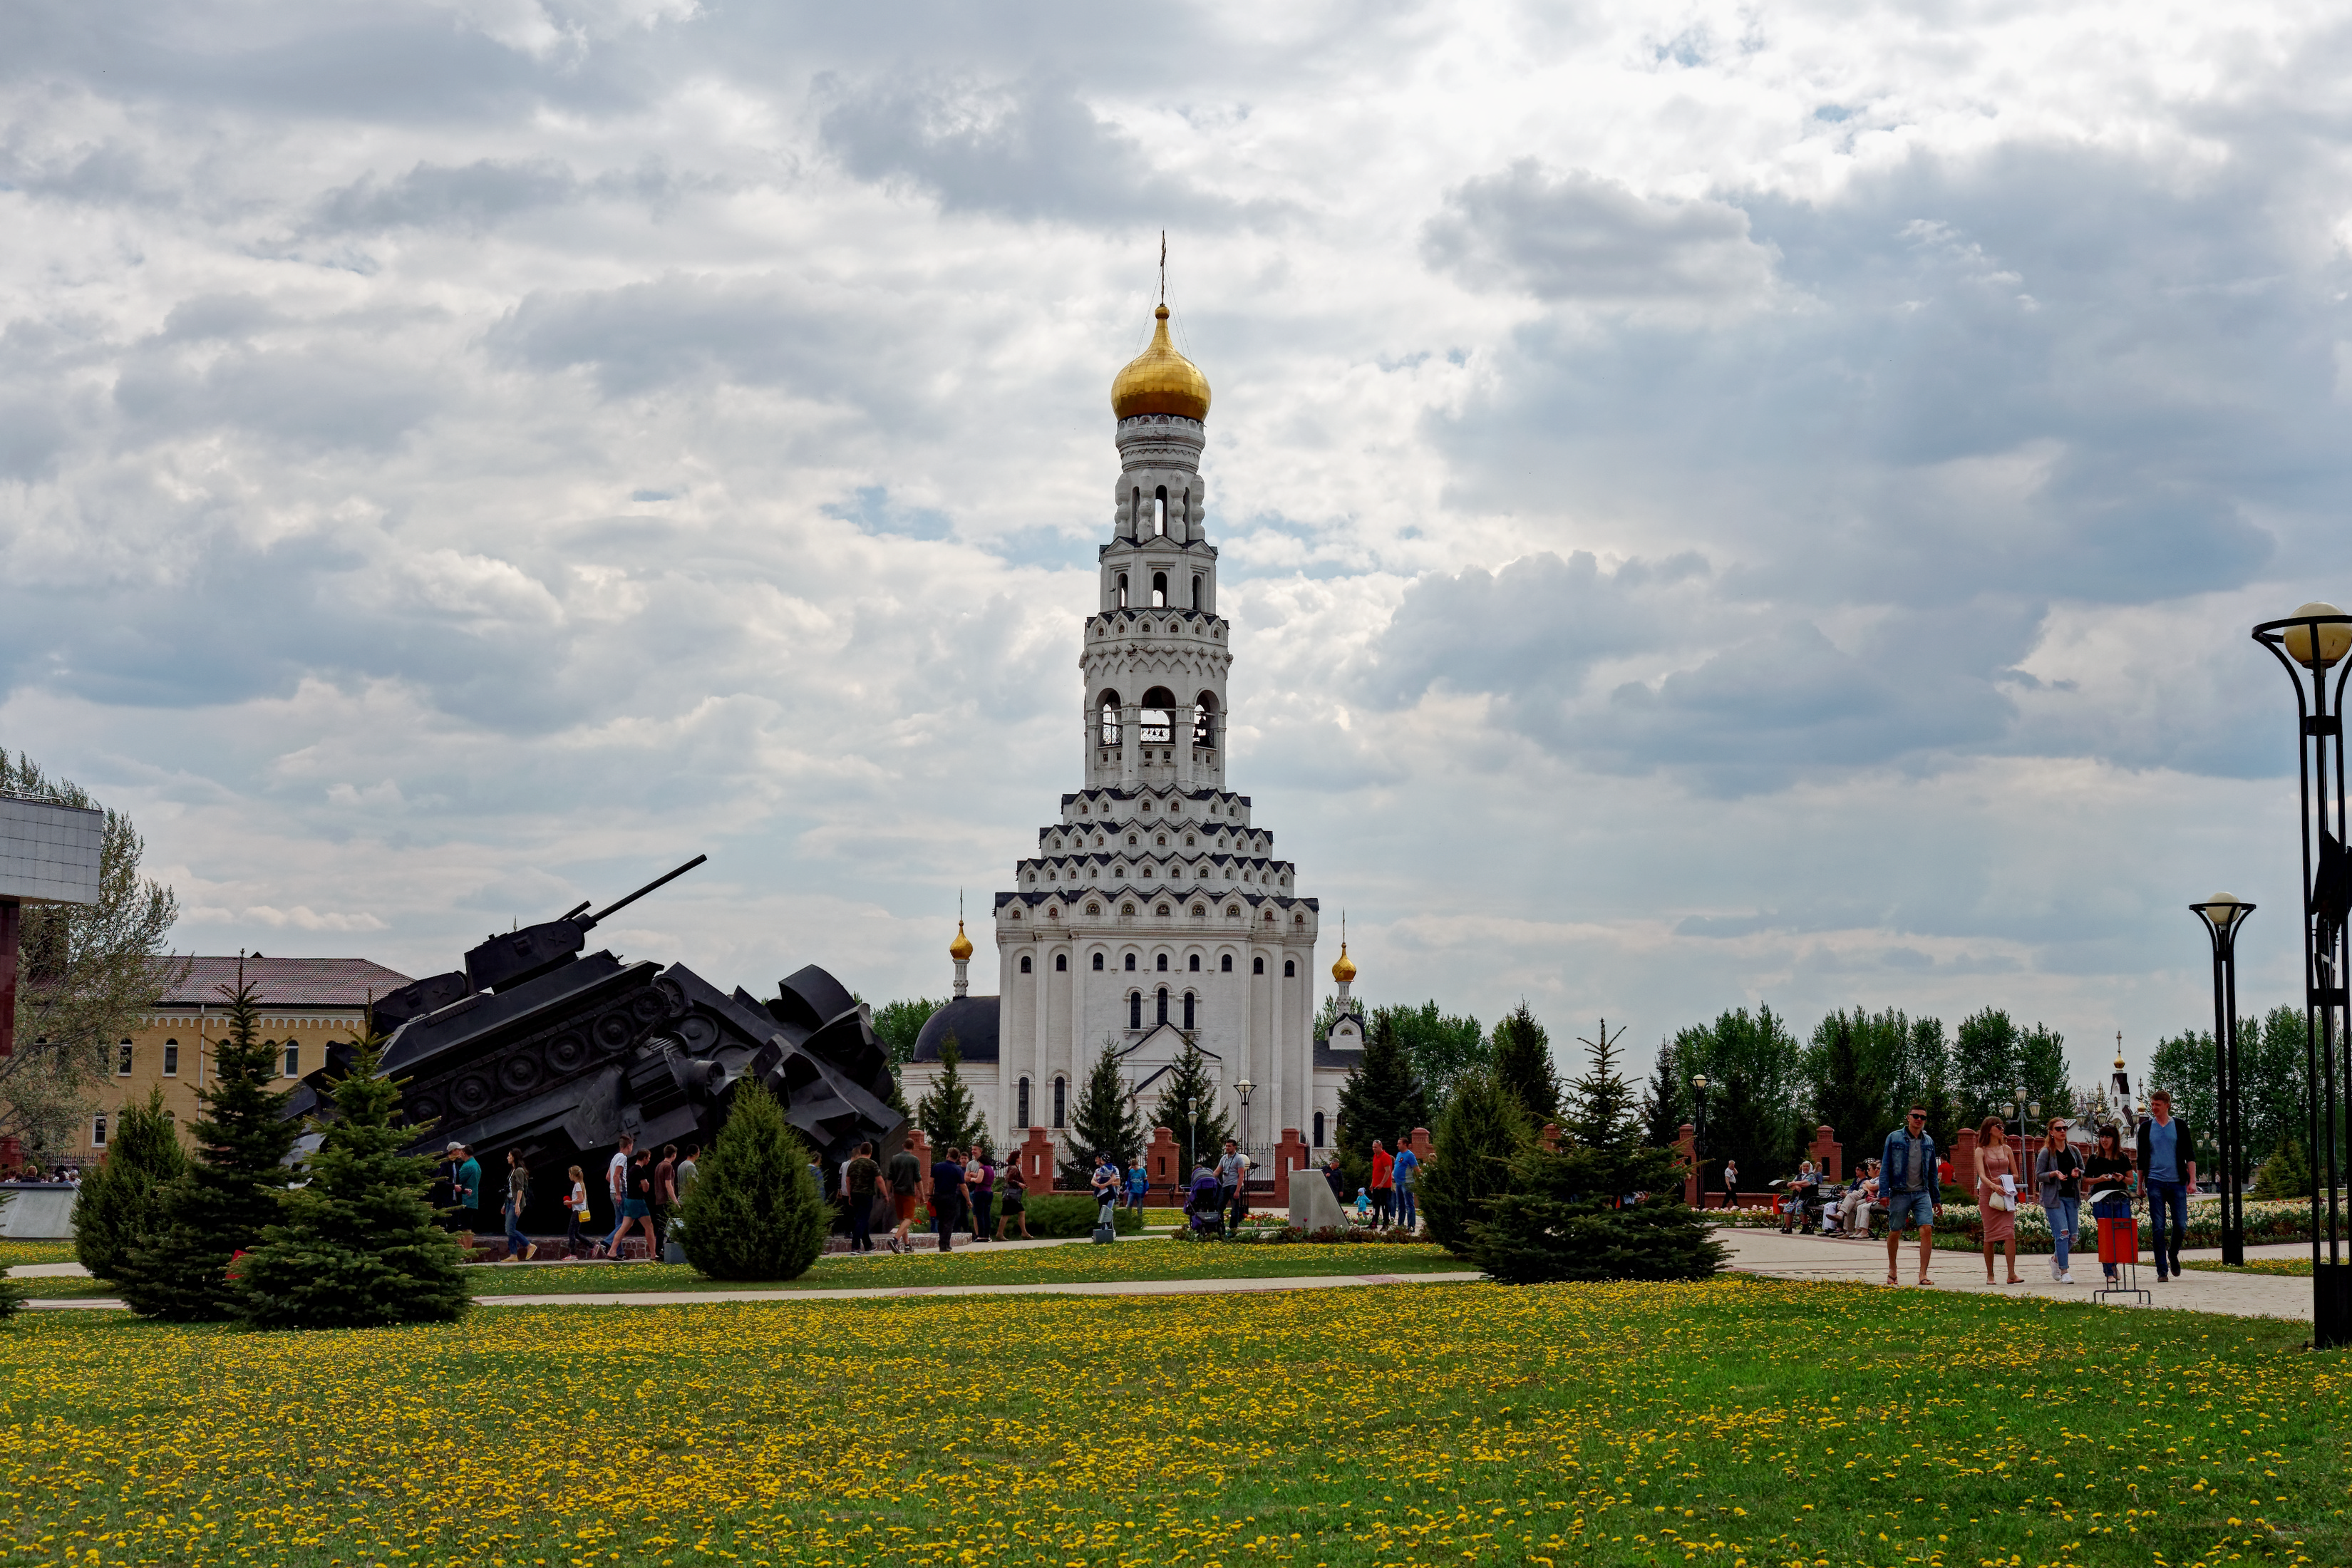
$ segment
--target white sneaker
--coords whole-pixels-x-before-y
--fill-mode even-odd
[[[2058,1282],[2070,1286],[2076,1284],[2070,1271],[2062,1273],[2058,1277]]]
[[[2054,1282],[2062,1280],[2062,1272],[2054,1254],[2051,1258],[2049,1267],[2052,1279]]]

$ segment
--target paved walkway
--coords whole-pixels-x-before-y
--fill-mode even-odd
[[[1885,1284],[1887,1260],[1884,1242],[1784,1235],[1769,1230],[1722,1228],[1716,1233],[1732,1250],[1734,1269],[1785,1279]],[[2152,1267],[2144,1261],[2137,1279],[2157,1307],[2309,1321],[2313,1318],[2313,1283],[2306,1279],[2192,1271],[2158,1286]],[[2047,1255],[2021,1256],[2017,1264],[2021,1284],[1986,1284],[1980,1254],[1937,1250],[1929,1270],[1934,1289],[1962,1293],[2025,1294],[2074,1301],[2093,1300],[2102,1275],[2095,1253],[2074,1262],[2074,1286],[2061,1285],[2050,1279]],[[2309,1257],[2308,1242],[2246,1247],[2247,1257]],[[1918,1250],[1913,1243],[1904,1247],[1900,1275],[1904,1289],[1915,1289]],[[2184,1250],[2183,1260],[2220,1260],[2219,1248]],[[2138,1305],[2133,1299],[2108,1299],[2115,1305]]]

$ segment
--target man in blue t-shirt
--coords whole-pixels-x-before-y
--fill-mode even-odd
[[[469,1238],[478,1226],[482,1170],[469,1147],[458,1143],[453,1146],[453,1152],[463,1156],[452,1178],[453,1197],[457,1207],[458,1230]]]
[[[2173,1117],[2169,1092],[2159,1089],[2149,1096],[2149,1118],[2140,1123],[2137,1133],[2137,1159],[2148,1201],[2157,1282],[2180,1273],[2179,1250],[2186,1226],[2186,1201],[2196,1182],[2195,1143],[2189,1123]]]
[[[967,1176],[961,1149],[942,1149],[940,1160],[932,1165],[930,1201],[939,1252],[951,1251],[951,1235],[963,1211]]]
[[[1417,1226],[1417,1209],[1415,1194],[1415,1179],[1420,1163],[1410,1143],[1400,1141],[1391,1173],[1398,1225],[1411,1230]]]

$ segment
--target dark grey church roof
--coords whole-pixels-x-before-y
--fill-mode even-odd
[[[961,1060],[971,1062],[995,1062],[999,1060],[999,996],[969,996],[950,1001],[927,1020],[918,1037],[912,1058],[916,1062],[938,1062],[942,1040],[950,1031],[956,1036]]]
[[[1360,1063],[1363,1054],[1360,1050],[1333,1050],[1326,1037],[1318,1037],[1314,1041],[1313,1055],[1313,1066],[1318,1068],[1328,1068],[1345,1070],[1354,1068]]]

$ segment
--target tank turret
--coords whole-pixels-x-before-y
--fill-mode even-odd
[[[505,992],[574,961],[585,948],[588,933],[603,920],[704,862],[708,855],[701,855],[594,914],[585,914],[587,900],[556,920],[490,937],[467,953],[465,973],[469,991]]]

